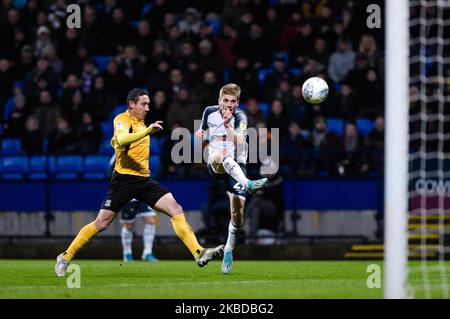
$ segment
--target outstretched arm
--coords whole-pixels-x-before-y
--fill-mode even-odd
[[[116,134],[119,145],[124,146],[130,144],[143,138],[148,135],[150,135],[154,133],[158,130],[162,130],[163,129],[161,125],[163,121],[156,121],[148,126],[146,130],[144,130],[134,133],[129,133],[129,126],[123,125],[120,129],[116,129]]]

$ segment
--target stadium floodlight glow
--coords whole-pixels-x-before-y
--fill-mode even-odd
[[[396,0],[394,1],[386,1],[386,26],[385,30],[386,48],[386,79],[385,86],[386,90],[385,103],[386,112],[385,153],[385,235],[384,239],[385,247],[385,264],[384,297],[390,299],[407,298],[407,264],[408,260],[407,239],[408,182],[408,112],[409,100],[408,96],[409,80],[409,11],[408,0]]]

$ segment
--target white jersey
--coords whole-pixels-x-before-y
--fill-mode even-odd
[[[209,140],[208,162],[209,164],[212,157],[212,154],[226,150],[237,162],[245,164],[247,160],[247,154],[248,148],[246,143],[242,144],[237,147],[230,139],[227,134],[220,111],[220,107],[218,105],[214,106],[209,106],[204,110],[202,118],[201,129],[204,130],[208,140]],[[229,123],[236,133],[242,136],[244,141],[246,140],[247,120],[246,114],[241,109],[236,109]]]

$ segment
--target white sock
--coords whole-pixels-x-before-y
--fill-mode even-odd
[[[247,190],[249,178],[248,180],[247,178],[239,165],[231,156],[227,156],[222,162],[225,171],[238,182]]]
[[[133,235],[133,231],[128,230],[126,227],[122,227],[121,232],[121,239],[123,251],[123,254],[131,254],[132,252],[132,245]]]
[[[231,219],[230,221],[228,231],[228,236],[226,244],[224,250],[232,250],[234,249],[236,244],[237,234],[239,230],[239,228],[234,225]]]
[[[155,235],[156,227],[154,224],[144,224],[143,235],[143,242],[144,246],[143,255],[149,254],[152,253],[152,249]]]

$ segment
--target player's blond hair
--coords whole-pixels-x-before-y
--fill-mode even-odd
[[[219,94],[219,98],[223,98],[221,97],[226,94],[229,95],[235,96],[238,100],[240,98],[241,90],[241,89],[238,85],[233,83],[229,83],[221,88]]]

